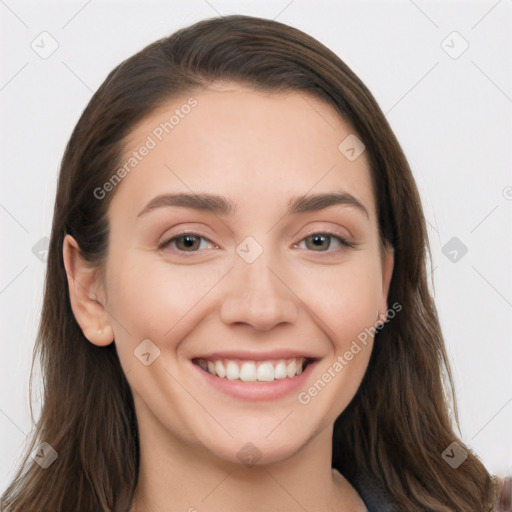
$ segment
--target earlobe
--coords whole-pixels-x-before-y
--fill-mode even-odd
[[[104,306],[104,294],[103,287],[100,281],[98,269],[92,266],[81,256],[78,244],[71,235],[66,235],[63,242],[63,260],[67,277],[70,301],[75,318],[87,339],[92,343],[99,346],[106,346],[113,342],[113,332],[108,313]]]

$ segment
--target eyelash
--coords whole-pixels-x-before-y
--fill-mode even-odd
[[[320,231],[311,233],[305,236],[299,243],[311,237],[320,235],[323,236],[336,239],[342,247],[351,248],[355,248],[357,244],[331,232],[326,232]],[[214,243],[208,238],[193,232],[182,232],[169,239],[162,242],[158,245],[158,249],[162,250],[168,247],[175,241],[181,238],[188,236],[199,238],[211,243]],[[192,251],[183,251],[179,250],[178,252],[182,254],[192,254],[202,252],[198,250]],[[335,252],[335,250],[328,249],[324,251],[310,251],[317,253],[325,253],[329,254]],[[298,244],[294,244],[295,248]]]

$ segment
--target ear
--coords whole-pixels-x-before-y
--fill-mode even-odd
[[[381,322],[386,322],[388,307],[388,302],[387,300],[394,267],[394,248],[385,244],[383,251],[384,251],[381,259],[382,277],[382,291],[379,306],[379,318]]]
[[[78,243],[71,235],[66,235],[63,242],[63,259],[67,277],[70,301],[75,318],[87,339],[92,343],[99,346],[106,346],[113,342],[113,332],[108,313],[105,308],[105,294],[99,276],[99,270],[88,263],[80,254]]]

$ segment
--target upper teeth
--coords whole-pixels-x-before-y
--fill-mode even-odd
[[[275,380],[293,377],[302,373],[305,361],[305,358],[294,358],[294,359],[271,361],[245,361],[239,363],[233,360],[217,360],[213,361],[209,360],[199,359],[198,364],[206,371],[217,377],[224,378],[230,380],[241,380],[247,382],[263,381],[267,382]]]

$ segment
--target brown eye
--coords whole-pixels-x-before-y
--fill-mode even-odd
[[[331,233],[315,233],[310,235],[303,239],[305,242],[306,248],[311,250],[315,252],[326,252],[331,249],[332,241],[335,240],[335,245],[348,247],[354,247],[354,244],[339,236],[335,235]]]
[[[176,238],[176,247],[180,250],[190,250],[194,251],[198,249],[200,245],[200,237],[192,235],[184,235]]]
[[[162,242],[158,247],[159,249],[163,249],[169,246],[174,246],[178,252],[198,252],[201,247],[201,241],[207,242],[211,244],[210,240],[202,236],[192,233],[182,233],[171,238],[166,241]],[[203,246],[204,249],[204,243]]]
[[[322,250],[326,250],[330,248],[331,242],[331,238],[329,235],[319,234],[315,234],[305,238],[307,247],[314,250],[318,249]],[[308,240],[312,241],[308,244]]]

